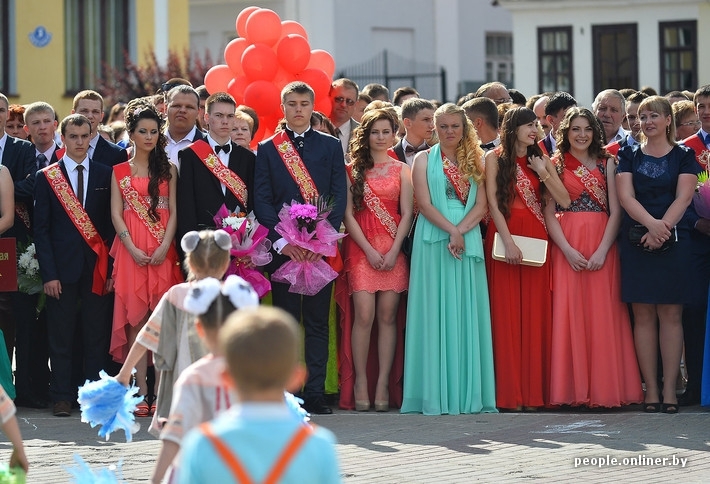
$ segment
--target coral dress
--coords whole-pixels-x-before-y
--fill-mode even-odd
[[[430,415],[496,412],[491,325],[485,267],[480,229],[478,225],[464,234],[464,250],[459,261],[448,252],[449,234],[436,226],[420,214],[417,221],[413,243],[405,351],[404,394],[401,412]],[[483,189],[472,182],[465,206],[459,199],[454,187],[444,173],[439,145],[435,145],[430,151],[427,168],[427,179],[432,205],[452,223],[457,224],[474,208],[477,190]]]
[[[372,293],[380,291],[393,291],[401,293],[408,289],[409,281],[409,269],[404,255],[400,253],[392,271],[378,271],[371,267],[362,249],[349,237],[345,237],[342,243],[344,270],[336,282],[336,301],[340,309],[341,336],[340,341],[340,407],[344,409],[354,409],[354,385],[355,377],[352,358],[351,336],[353,321],[352,293],[356,291],[366,291]],[[381,204],[394,220],[396,226],[400,221],[400,174],[404,164],[392,159],[385,173],[377,175],[368,172],[366,179],[369,186],[379,199]],[[393,365],[390,374],[390,407],[400,408],[402,400],[402,379],[403,369],[404,329],[406,310],[406,298],[401,298],[399,306],[397,320],[397,339]],[[392,237],[374,213],[366,207],[354,213],[354,217],[373,247],[383,254],[389,251],[394,241]],[[377,343],[378,337],[376,320],[372,327],[368,360],[368,376],[369,394],[373,400],[379,371]],[[350,172],[351,166],[345,167]]]
[[[486,234],[485,249],[491,307],[491,318],[495,364],[496,386],[496,403],[499,408],[510,409],[527,406],[538,407],[547,405],[549,398],[550,353],[552,321],[550,267],[549,260],[541,267],[521,265],[511,265],[503,261],[496,261],[491,258],[494,235],[497,231],[495,224],[492,220]],[[536,174],[529,168],[525,156],[516,159],[521,178],[514,189],[514,197],[506,223],[511,234],[548,240],[546,228],[543,222],[540,201],[540,183]],[[523,196],[518,188],[526,188]]]
[[[145,317],[148,312],[154,310],[163,295],[169,288],[183,280],[179,265],[179,258],[173,242],[162,264],[158,266],[148,264],[140,267],[136,263],[117,235],[109,253],[114,259],[113,274],[115,293],[114,314],[110,348],[110,352],[114,360],[120,362],[125,361],[129,348],[127,334],[128,325],[135,326]],[[134,244],[150,256],[160,245],[156,238],[151,234],[142,220],[124,199],[123,218]],[[170,215],[168,202],[169,186],[167,180],[159,184],[159,203],[157,209],[162,227],[166,227]],[[149,206],[148,186],[149,178],[130,176],[131,185]],[[127,162],[114,166],[115,179],[120,180],[130,173],[130,166]]]
[[[614,407],[644,401],[627,306],[621,301],[620,276],[620,264],[616,244],[611,245],[601,270],[575,272],[568,263],[563,253],[556,245],[551,244],[553,295],[552,362],[550,404],[586,405],[592,407]],[[557,208],[557,216],[566,240],[588,260],[600,245],[608,222],[605,160],[600,160],[596,169],[591,172],[572,156],[567,153],[562,180],[572,199],[569,209]]]

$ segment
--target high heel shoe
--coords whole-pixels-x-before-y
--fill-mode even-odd
[[[374,405],[375,411],[378,412],[388,412],[389,410],[389,402],[385,400],[386,401],[379,401],[375,400]]]
[[[369,411],[370,407],[370,403],[369,400],[356,400],[355,403],[355,410],[358,412],[365,412]]]

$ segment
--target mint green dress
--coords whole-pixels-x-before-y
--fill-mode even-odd
[[[426,415],[457,414],[496,412],[491,326],[488,291],[481,234],[478,226],[464,234],[465,250],[460,261],[456,259],[447,250],[449,235],[431,223],[420,213],[417,222],[413,242],[406,327],[402,413],[422,413]],[[427,175],[432,204],[449,220],[457,225],[473,207],[479,187],[472,182],[466,206],[461,203],[443,171],[441,153],[438,144],[429,153]]]

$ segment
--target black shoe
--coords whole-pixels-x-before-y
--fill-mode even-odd
[[[68,401],[59,401],[54,404],[53,409],[53,415],[57,417],[67,417],[71,415],[71,403]]]
[[[308,413],[316,415],[328,415],[333,413],[332,409],[325,404],[322,397],[311,397],[313,398],[304,399],[304,403],[303,407]]]
[[[20,396],[15,399],[15,403],[16,407],[32,408],[37,409],[45,409],[48,407],[48,403],[46,401],[33,397],[28,397]]]

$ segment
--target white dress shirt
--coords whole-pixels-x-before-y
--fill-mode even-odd
[[[166,130],[165,134],[167,139],[166,150],[167,155],[170,162],[176,165],[179,171],[180,164],[178,155],[179,151],[192,144],[194,138],[197,130],[194,126],[187,135],[180,140],[174,140],[171,136],[169,130]]]
[[[226,153],[221,149],[217,156],[222,164],[223,165],[228,168],[229,166],[229,160],[231,151],[235,148],[229,139],[226,144],[230,144],[230,152]],[[207,137],[207,141],[213,151],[215,151],[215,147],[219,145],[208,133]],[[226,194],[226,187],[224,184],[220,184],[223,194]]]
[[[80,200],[82,206],[85,206],[86,196],[88,192],[89,168],[90,168],[89,158],[87,155],[82,162],[78,163],[65,154],[63,158],[65,166],[69,179],[69,181],[76,195],[78,196],[77,189],[78,191],[79,170],[78,172],[77,167],[80,163],[84,168],[82,175],[83,177],[84,195],[83,200]]]

